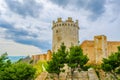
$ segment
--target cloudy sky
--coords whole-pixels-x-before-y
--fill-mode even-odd
[[[79,34],[79,38],[80,42],[84,41],[85,40],[92,40],[95,34],[96,35],[106,35],[108,40],[120,41],[120,0],[0,0],[0,55],[4,52],[8,52],[9,55],[28,55],[41,53],[45,52],[49,49],[51,49],[52,39],[52,31],[51,29],[52,25],[52,21],[57,19],[59,17],[63,18],[65,21],[68,17],[72,17],[74,21],[75,19],[79,20],[79,25],[80,29]]]

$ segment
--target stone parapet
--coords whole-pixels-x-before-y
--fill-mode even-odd
[[[47,53],[35,55],[32,55],[32,58],[35,63],[40,60],[45,61],[43,60],[47,61],[51,60],[52,56],[52,54],[51,50],[48,50]]]

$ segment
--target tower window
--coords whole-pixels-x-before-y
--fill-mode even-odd
[[[56,33],[58,33],[58,30],[56,30]]]

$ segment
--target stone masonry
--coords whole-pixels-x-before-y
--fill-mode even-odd
[[[63,20],[60,18],[57,19],[57,21],[53,21],[52,32],[53,30],[52,43],[52,51],[48,50],[47,54],[43,54],[33,55],[32,57],[34,61],[43,60],[47,60],[47,61],[51,59],[52,55],[52,52],[56,52],[59,48],[62,42],[63,43],[64,43],[67,49],[73,45],[75,46],[80,44],[77,43],[79,43],[79,29],[78,20],[74,21],[73,21],[71,17],[67,17],[69,18],[65,21],[61,21]],[[82,45],[81,43],[80,46],[83,50],[83,53],[88,56],[89,60],[88,63],[93,64],[100,64],[102,63],[102,59],[105,58],[106,58],[114,52],[118,51],[117,50],[117,47],[120,46],[120,41],[107,41],[107,37],[104,35],[96,35],[98,36],[94,36],[94,40],[86,40],[82,42]]]
[[[54,51],[54,52],[58,50],[62,42],[63,43],[64,43],[68,50],[69,47],[71,47],[71,45],[78,45],[79,39],[79,29],[78,20],[76,20],[76,22],[73,21],[71,17],[67,17],[69,18],[65,21],[61,21],[63,20],[61,18],[57,18],[59,19],[55,22],[54,20],[53,22],[52,31],[53,29],[53,34],[52,38],[53,36],[52,43],[52,51]]]

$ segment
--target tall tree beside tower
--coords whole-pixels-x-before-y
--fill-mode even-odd
[[[61,72],[66,71],[63,69],[65,62],[66,64],[66,58],[67,54],[66,47],[63,42],[60,47],[61,48],[57,50],[59,51],[53,53],[52,58],[52,60],[48,62],[47,72],[48,71],[50,73],[54,73],[58,75],[58,80],[59,78],[60,71]]]

